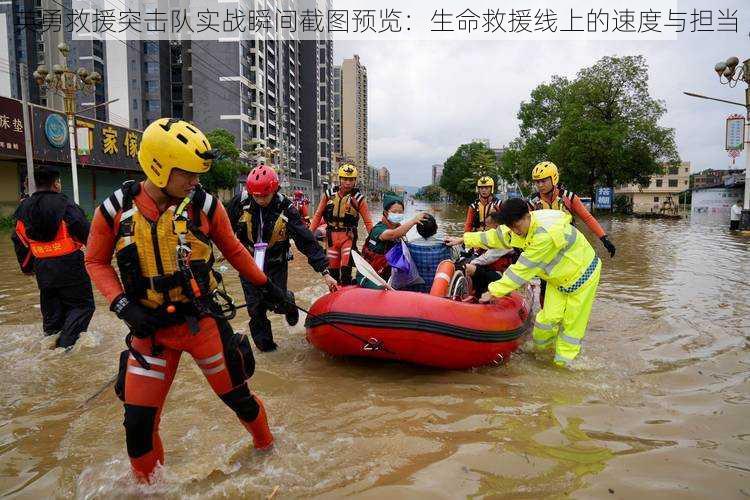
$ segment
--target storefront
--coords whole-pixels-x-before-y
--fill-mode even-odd
[[[143,177],[137,162],[137,152],[142,132],[91,119],[76,117],[77,138],[77,169],[80,205],[89,214],[108,196],[127,179]],[[26,173],[25,148],[21,102],[0,96],[0,210],[7,214],[14,209],[25,189]],[[63,190],[72,200],[73,190],[67,117],[63,113],[32,105],[30,115],[33,158],[35,168],[44,165],[54,166],[61,171]]]

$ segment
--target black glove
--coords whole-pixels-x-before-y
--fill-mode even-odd
[[[611,257],[614,257],[616,250],[616,248],[614,244],[610,241],[609,240],[607,236],[605,235],[600,238],[600,240],[606,249],[609,253]]]
[[[146,338],[154,334],[156,330],[166,326],[165,322],[161,319],[161,316],[137,303],[129,300],[125,294],[121,294],[111,303],[110,310],[112,311],[129,326],[133,335],[139,338]]]
[[[270,305],[275,306],[279,306],[289,301],[289,292],[287,292],[274,283],[269,278],[266,283],[260,287],[264,300]],[[292,301],[294,300],[292,295]]]

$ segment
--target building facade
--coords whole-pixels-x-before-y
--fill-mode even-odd
[[[391,189],[390,178],[390,170],[386,167],[382,167],[377,170],[377,172],[380,188],[383,191],[388,191]]]
[[[690,162],[682,162],[679,166],[663,165],[663,173],[652,176],[648,185],[644,187],[634,184],[615,188],[615,196],[626,195],[634,213],[658,213],[667,205],[672,204],[677,205],[679,194],[690,189]]]
[[[373,185],[368,168],[368,164],[367,101],[367,69],[360,61],[359,56],[355,54],[351,59],[344,59],[342,65],[334,68],[334,115],[333,120],[335,152],[339,154],[341,161],[349,161],[356,165],[360,171],[360,185],[365,189],[371,190]]]
[[[432,185],[439,185],[441,180],[444,168],[444,166],[441,162],[441,164],[432,164]]]

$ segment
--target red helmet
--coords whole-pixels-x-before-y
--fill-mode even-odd
[[[294,191],[294,196],[297,198],[301,198],[303,195],[303,191],[298,189]]]
[[[261,164],[253,169],[247,176],[246,187],[249,194],[257,196],[266,196],[274,193],[278,190],[279,184],[279,178],[274,169],[266,165]]]

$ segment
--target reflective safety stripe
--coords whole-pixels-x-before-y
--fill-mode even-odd
[[[134,374],[158,379],[163,380],[165,379],[165,374],[159,371],[151,370],[147,370],[140,367],[130,365],[127,367],[127,371]]]
[[[213,201],[213,196],[207,193],[206,194],[202,209],[204,213],[208,215]]]
[[[504,276],[508,277],[510,280],[521,286],[526,284],[527,282],[528,281],[524,279],[519,276],[515,273],[509,268],[505,271]]]
[[[200,365],[206,365],[211,364],[223,358],[223,354],[220,352],[212,356],[205,358],[196,360],[196,363]]]
[[[545,233],[548,231],[543,227],[538,227],[535,231],[535,235],[543,233]]]
[[[480,239],[481,243],[485,246],[489,246],[489,243],[487,234],[485,232],[481,232],[483,233],[480,233]]]
[[[149,356],[143,355],[143,358],[150,364],[158,366],[164,367],[168,366],[166,360]],[[137,362],[136,358],[131,354],[129,357],[129,359],[134,361]]]
[[[122,206],[124,195],[122,188],[115,190],[114,195],[115,197],[120,206]]]
[[[566,364],[570,363],[573,359],[574,358],[568,358],[560,354],[556,354],[554,360],[556,362],[560,362]]]
[[[556,325],[551,324],[543,323],[536,321],[535,322],[534,327],[543,330],[553,330],[555,326]]]
[[[441,279],[447,281],[445,282],[450,282],[451,277],[447,275],[447,274],[443,272],[440,272],[435,275],[435,279]]]
[[[575,338],[565,334],[561,334],[559,337],[561,340],[570,344],[577,345],[581,345],[581,339]]]
[[[213,375],[220,372],[226,368],[225,364],[223,362],[222,364],[216,367],[208,369],[201,368],[201,369],[205,375]]]
[[[570,235],[566,235],[566,240],[567,244],[565,248],[560,250],[557,254],[548,264],[544,265],[544,272],[549,275],[554,267],[559,263],[564,256],[567,251],[571,249],[575,242],[577,237],[578,232],[575,228],[571,226],[572,231]]]
[[[102,204],[102,205],[110,216],[112,219],[116,215],[116,211],[110,199],[108,197]]]
[[[120,219],[121,222],[128,219],[132,217],[137,210],[135,206],[132,207],[132,208],[128,210],[123,212]]]
[[[554,337],[553,338],[545,339],[534,339],[534,344],[538,346],[545,345],[550,343],[553,341]]]
[[[530,260],[526,256],[522,254],[518,259],[517,262],[520,263],[528,268],[532,268],[541,266],[543,264],[538,262]]]

